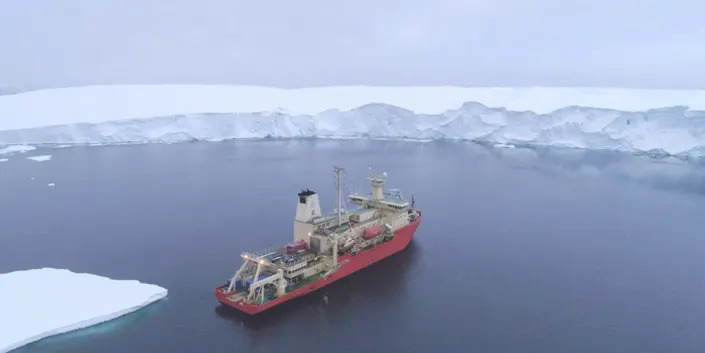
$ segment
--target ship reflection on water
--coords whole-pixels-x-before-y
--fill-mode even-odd
[[[394,255],[314,292],[256,315],[248,315],[221,304],[216,305],[215,312],[219,317],[243,327],[250,333],[253,340],[266,337],[259,337],[258,330],[262,329],[288,325],[289,321],[310,319],[316,321],[320,324],[333,324],[340,317],[348,316],[348,311],[364,311],[373,314],[376,307],[384,307],[386,311],[393,307],[403,305],[404,298],[408,291],[407,283],[409,275],[420,256],[419,239],[414,239],[407,248]],[[423,236],[423,232],[417,232],[417,236]]]

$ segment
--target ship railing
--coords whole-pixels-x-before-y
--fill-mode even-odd
[[[293,267],[299,264],[313,260],[315,257],[315,255],[310,253],[302,256],[300,256],[294,261],[289,263],[285,263],[282,267],[287,268]]]
[[[383,194],[395,198],[403,200],[405,200],[400,189],[389,189],[388,191],[384,191]]]
[[[266,257],[267,255],[279,252],[286,248],[286,245],[281,245],[283,246],[272,247],[252,252],[242,252],[241,256],[250,260],[257,261]],[[291,262],[279,264],[269,263],[268,264],[276,267],[285,269],[290,267],[295,266],[301,263],[310,261],[315,259],[316,255],[312,253],[307,253],[297,257],[297,259]]]
[[[287,273],[288,276],[297,275],[310,268],[316,265],[316,263],[310,262],[304,266],[292,270],[289,268],[284,269]],[[287,272],[289,271],[291,271],[291,272]]]
[[[243,258],[246,254],[248,258],[253,259],[257,259],[262,258],[266,256],[280,251],[286,247],[287,246],[283,244],[281,245],[273,246],[261,249],[254,251],[247,251],[242,253]]]
[[[285,270],[287,270],[292,267],[299,265],[299,264],[308,262],[315,259],[317,255],[310,253],[304,255],[298,256],[298,258],[294,261],[286,263],[287,262],[268,263],[269,266],[273,266],[273,267]]]

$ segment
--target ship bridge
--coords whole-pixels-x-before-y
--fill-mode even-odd
[[[386,193],[383,188],[387,178],[386,172],[379,175],[372,174],[367,178],[371,183],[372,188],[371,193],[366,194],[356,193],[349,195],[349,201],[363,208],[371,208],[396,212],[408,209],[409,204],[403,197],[399,189],[391,189]]]
[[[390,192],[383,192],[379,198],[375,198],[373,194],[368,194],[354,193],[349,196],[349,201],[352,203],[364,208],[369,208],[386,209],[394,211],[400,211],[408,209],[409,205],[408,201],[402,197],[400,193],[396,190],[390,190]]]

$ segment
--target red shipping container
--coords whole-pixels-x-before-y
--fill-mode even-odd
[[[305,250],[307,249],[307,245],[305,241],[302,240],[295,243],[286,246],[287,253],[292,253],[297,252],[300,250]]]

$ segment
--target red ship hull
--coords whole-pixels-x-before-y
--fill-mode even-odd
[[[353,255],[347,254],[338,257],[338,263],[346,262],[335,272],[331,274],[326,278],[322,278],[286,294],[286,295],[269,301],[262,305],[255,305],[242,302],[234,302],[227,298],[235,292],[227,292],[225,285],[220,286],[215,289],[215,296],[223,304],[249,314],[256,314],[293,299],[307,294],[323,287],[360,270],[368,266],[392,255],[406,248],[411,241],[415,232],[421,221],[421,212],[417,210],[419,217],[404,227],[397,230],[392,240],[381,244],[371,249]]]

